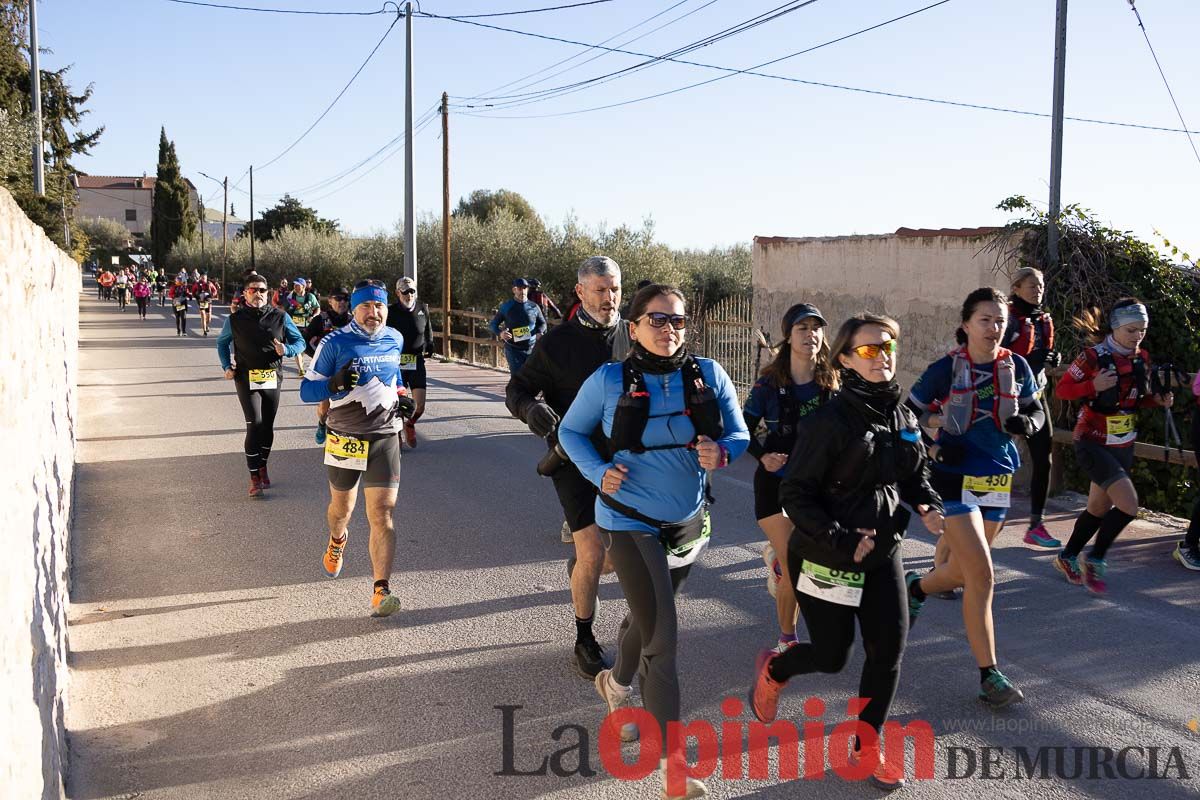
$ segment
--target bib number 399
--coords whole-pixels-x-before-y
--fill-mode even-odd
[[[369,448],[369,442],[329,431],[326,438],[324,465],[359,471],[366,471]]]

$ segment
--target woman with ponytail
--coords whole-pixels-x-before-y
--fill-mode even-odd
[[[795,631],[797,607],[787,566],[787,546],[793,530],[793,524],[783,513],[779,497],[780,486],[796,441],[796,429],[800,420],[829,400],[837,388],[837,379],[825,333],[826,321],[817,307],[802,302],[788,309],[782,320],[783,342],[751,390],[743,409],[743,415],[751,435],[748,452],[760,462],[754,474],[755,516],[769,543],[763,550],[768,569],[768,589],[775,599],[780,634],[776,650],[780,652],[797,642]],[[765,428],[765,437],[758,436],[760,424]],[[777,589],[781,581],[784,590]]]
[[[1073,320],[1076,327],[1091,342],[1074,361],[1054,389],[1056,398],[1082,402],[1073,435],[1076,460],[1091,478],[1087,506],[1076,521],[1070,540],[1052,564],[1073,584],[1082,584],[1095,594],[1106,593],[1107,551],[1121,532],[1136,517],[1139,499],[1130,475],[1137,436],[1137,409],[1154,406],[1171,407],[1174,394],[1154,395],[1150,388],[1151,361],[1148,352],[1140,346],[1149,326],[1148,308],[1134,297],[1118,299],[1105,317],[1098,309],[1086,310]],[[1096,539],[1085,560],[1079,561],[1083,548],[1095,535]]]

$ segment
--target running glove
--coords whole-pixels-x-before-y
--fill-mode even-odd
[[[556,430],[560,420],[556,412],[547,404],[543,402],[539,402],[531,406],[526,415],[526,421],[531,431],[540,438],[544,439]]]
[[[355,387],[360,376],[353,367],[353,361],[349,362],[331,378],[327,382],[327,387],[332,394],[336,394],[348,391]]]
[[[1018,414],[1008,418],[1004,424],[1005,430],[1011,434],[1028,437],[1034,433],[1036,428],[1034,421],[1027,415],[1022,415]]]
[[[408,419],[412,416],[415,411],[416,404],[413,398],[406,395],[398,395],[398,411],[401,417]]]

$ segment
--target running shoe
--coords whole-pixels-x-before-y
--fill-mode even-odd
[[[766,587],[770,596],[774,598],[777,594],[778,583],[782,578],[782,569],[779,560],[776,555],[772,545],[769,543],[763,547],[762,555],[764,562],[767,567]]]
[[[849,756],[849,764],[855,765],[865,760],[875,761],[877,765],[870,778],[873,785],[885,791],[891,791],[905,787],[905,779],[903,765],[896,767],[889,764],[883,757],[876,746],[867,750],[853,749]]]
[[[691,777],[686,777],[685,789],[685,793],[681,795],[671,795],[665,785],[664,786],[661,797],[665,800],[698,800],[708,795],[708,790],[706,785],[701,781]],[[682,772],[687,768],[683,765],[674,768]],[[664,775],[664,784],[666,779]]]
[[[1080,585],[1083,581],[1083,577],[1080,571],[1080,567],[1077,556],[1067,556],[1060,552],[1054,559],[1052,563],[1055,569],[1064,575],[1068,582],[1074,585]]]
[[[909,627],[911,628],[920,614],[925,601],[917,599],[912,592],[913,585],[921,579],[921,575],[913,570],[905,574],[905,581],[907,590],[909,605]]]
[[[778,698],[787,682],[778,682],[771,678],[769,672],[770,663],[780,655],[772,650],[762,650],[757,657],[755,665],[755,677],[749,692],[749,701],[752,712],[759,721],[766,723],[773,722],[777,716]]]
[[[1107,565],[1105,560],[1087,557],[1082,564],[1082,576],[1085,587],[1095,595],[1105,595],[1107,588],[1105,577]]]
[[[997,670],[993,670],[981,684],[979,699],[991,708],[997,709],[1001,708],[1024,701],[1024,695],[1007,677]]]
[[[780,638],[774,648],[772,648],[772,652],[779,653],[785,652],[792,647],[797,645],[799,641],[793,640],[785,640]]]
[[[570,528],[568,523],[564,520],[560,534],[560,538],[563,543],[573,543],[573,533]]]
[[[1043,524],[1038,524],[1037,526],[1029,528],[1026,532],[1023,538],[1024,543],[1045,548],[1061,548],[1062,544],[1059,540],[1051,536]]]
[[[1200,571],[1200,548],[1191,548],[1187,547],[1185,542],[1179,542],[1176,548],[1173,552],[1173,558],[1177,561],[1185,568],[1192,571]]]
[[[332,578],[336,578],[340,574],[344,561],[344,550],[348,541],[348,537],[343,539],[340,543],[336,542],[331,535],[328,546],[323,558],[323,564],[326,574]]]
[[[374,590],[371,603],[371,616],[376,617],[387,617],[393,614],[400,609],[400,602],[398,598],[391,594],[389,590],[382,587],[376,587]]]
[[[606,669],[597,674],[594,681],[595,688],[600,696],[607,706],[610,714],[621,708],[634,707],[632,686],[622,691],[613,688],[610,678],[612,670]],[[626,742],[638,741],[639,731],[636,723],[631,722],[622,725],[619,733],[621,741]]]
[[[417,448],[417,440],[415,426],[411,421],[405,421],[404,426],[404,435],[406,444],[410,448]]]
[[[263,490],[268,489],[272,486],[268,474],[266,464],[265,464],[259,468],[258,472]]]
[[[959,590],[947,590],[942,592],[937,592],[931,595],[927,595],[938,599],[954,601],[960,598]]]
[[[327,427],[325,421],[319,421],[315,433],[315,440],[317,445],[324,445],[327,437]]]
[[[577,640],[574,649],[573,663],[576,670],[580,676],[592,680],[603,670],[611,668],[612,664],[606,656],[603,649],[593,637],[585,640]]]
[[[258,473],[255,472],[250,475],[250,485],[248,493],[248,496],[252,498],[259,498],[263,496],[263,487],[261,479]]]

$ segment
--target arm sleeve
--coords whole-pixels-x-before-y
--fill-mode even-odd
[[[290,318],[285,316],[284,321],[284,337],[285,351],[284,355],[287,357],[293,357],[304,351],[305,341],[300,332]]]
[[[612,465],[601,457],[590,438],[603,419],[605,394],[604,386],[605,368],[601,367],[586,380],[559,426],[559,442],[583,476],[599,488],[605,471]]]
[[[500,325],[505,319],[504,314],[507,303],[500,306],[488,326],[494,336],[500,336]]]
[[[941,498],[932,488],[929,482],[929,463],[925,461],[918,472],[898,483],[898,487],[900,498],[915,510],[920,505],[926,505],[944,514],[944,506]]]
[[[300,389],[301,400],[307,403],[315,403],[329,399],[332,395],[326,382],[338,371],[337,359],[338,349],[336,343],[330,346],[330,339],[326,338],[319,343],[308,369],[302,379]]]
[[[232,368],[232,330],[228,316],[223,324],[216,343],[219,360],[223,369],[227,370]]]
[[[536,317],[533,328],[533,333],[535,336],[539,336],[546,332],[548,326],[545,317],[542,312],[541,307],[537,306],[535,311]]]
[[[767,452],[758,438],[757,432],[764,415],[761,399],[762,389],[759,384],[755,384],[752,388],[742,409],[743,418],[750,436],[747,451],[757,461]]]
[[[747,450],[750,439],[749,431],[738,404],[735,387],[728,375],[718,362],[711,361],[714,378],[714,385],[722,415],[724,434],[718,443],[725,448],[730,463]]]
[[[511,414],[523,422],[527,421],[526,415],[530,407],[538,402],[538,395],[543,392],[545,387],[553,385],[552,365],[546,353],[544,341],[537,341],[531,355],[517,372],[512,374],[506,386],[505,397],[506,406]]]
[[[1056,384],[1054,394],[1057,399],[1070,401],[1081,400],[1097,395],[1092,380],[1096,372],[1096,365],[1092,363],[1091,349],[1085,349],[1071,364]]]

